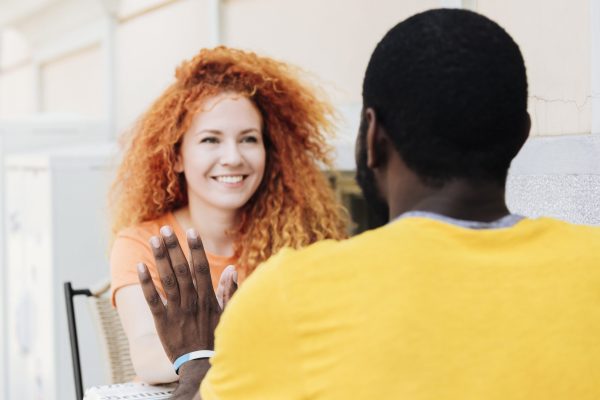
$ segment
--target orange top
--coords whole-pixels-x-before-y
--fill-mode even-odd
[[[146,264],[156,287],[161,295],[165,296],[149,242],[150,236],[159,235],[159,230],[164,224],[172,227],[188,260],[190,252],[185,232],[171,212],[170,212],[154,220],[145,222],[133,227],[127,228],[119,232],[112,248],[110,257],[112,302],[115,307],[115,293],[122,287],[139,283],[137,272],[137,263],[142,262]],[[220,256],[206,252],[210,268],[213,286],[216,291],[221,274],[228,265],[234,264],[237,260],[233,257]]]

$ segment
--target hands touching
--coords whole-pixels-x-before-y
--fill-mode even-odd
[[[191,269],[175,235],[169,226],[161,227],[160,237],[154,236],[149,239],[162,285],[165,292],[167,303],[163,304],[146,266],[142,263],[138,264],[138,273],[143,292],[153,316],[157,332],[167,355],[172,362],[182,355],[199,350],[214,350],[214,332],[224,308],[237,288],[237,275],[232,265],[223,270],[216,295],[213,289],[208,261],[200,238],[193,228],[187,231],[187,239],[191,254]],[[190,369],[185,365],[193,363],[189,362],[182,366],[180,373],[180,387],[185,383],[183,372]],[[207,361],[202,375],[196,383],[199,383],[208,369]]]

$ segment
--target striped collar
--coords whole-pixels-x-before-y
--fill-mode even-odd
[[[525,217],[517,214],[508,214],[494,221],[488,222],[475,221],[456,219],[432,212],[422,211],[409,211],[400,215],[391,221],[390,223],[406,218],[413,217],[427,218],[436,220],[464,228],[477,230],[488,229],[495,229],[512,227],[520,221],[526,218]]]

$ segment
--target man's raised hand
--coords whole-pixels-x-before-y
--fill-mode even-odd
[[[200,238],[193,228],[187,231],[187,238],[191,254],[191,270],[175,235],[169,226],[163,226],[160,231],[160,236],[153,236],[150,240],[151,246],[160,278],[166,297],[167,303],[163,304],[146,266],[142,263],[138,264],[138,274],[145,298],[151,310],[157,331],[167,355],[172,362],[180,356],[194,351],[214,349],[214,331],[224,308],[219,303],[225,305],[237,288],[237,275],[232,267],[228,267],[221,277],[218,291],[220,296],[218,300],[213,289],[208,261]]]

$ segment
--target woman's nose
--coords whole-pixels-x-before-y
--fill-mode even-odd
[[[234,166],[239,166],[242,162],[242,157],[238,147],[237,143],[233,143],[229,142],[230,143],[224,143],[223,147],[223,151],[221,155],[220,163],[223,165]]]

